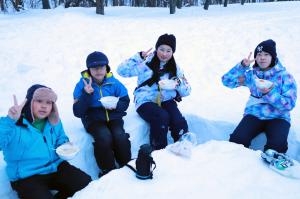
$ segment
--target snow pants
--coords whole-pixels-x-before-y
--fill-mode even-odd
[[[177,104],[174,100],[170,100],[161,103],[161,107],[156,104],[157,103],[149,102],[143,104],[137,109],[137,113],[147,122],[150,124],[150,143],[154,150],[158,150],[166,147],[168,143],[167,142],[167,134],[170,127],[171,135],[175,142],[179,140],[180,136],[179,134],[182,129],[184,134],[188,131],[188,127],[187,122],[181,113],[177,106]]]
[[[36,175],[23,179],[12,182],[11,183],[12,188],[17,192],[20,199],[65,199],[72,196],[76,192],[82,189],[88,185],[92,181],[91,177],[79,169],[71,165],[67,161],[63,161],[57,168],[57,172],[49,174],[41,175]],[[53,196],[50,190],[56,190],[59,192]]]
[[[93,136],[94,140],[94,153],[96,161],[98,166],[102,171],[101,176],[116,168],[115,161],[118,163],[119,167],[123,166],[131,160],[131,145],[129,139],[129,134],[125,132],[124,127],[123,129],[124,122],[121,118],[116,120],[113,120],[108,122],[104,122],[100,121],[92,123],[88,129],[88,132]]]
[[[259,134],[263,132],[265,133],[267,138],[267,142],[265,146],[264,145],[264,150],[271,149],[278,151],[276,152],[285,153],[288,148],[288,144],[287,140],[289,132],[290,127],[290,123],[283,119],[276,119],[262,120],[252,115],[245,115],[234,131],[230,136],[230,142],[234,142],[239,144],[243,144],[245,147],[249,148],[252,140],[254,138]]]

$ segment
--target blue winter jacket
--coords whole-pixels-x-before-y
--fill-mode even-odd
[[[81,118],[85,128],[88,129],[89,125],[96,121],[108,121],[118,119],[122,119],[122,117],[126,115],[126,111],[129,105],[130,101],[127,90],[123,84],[113,76],[111,72],[107,74],[101,85],[99,85],[93,81],[92,86],[95,91],[91,94],[86,93],[84,89],[84,85],[83,78],[88,82],[89,74],[86,72],[82,73],[82,77],[78,83],[77,83],[73,93],[74,100],[76,100],[73,106],[73,112],[75,116]],[[119,101],[118,101],[116,109],[111,110],[105,109],[101,102],[99,100],[106,96],[112,96],[119,97]]]
[[[57,147],[66,142],[68,142],[68,138],[65,134],[61,121],[54,126],[50,124],[48,119],[42,132],[34,127],[25,119],[23,119],[23,123],[28,126],[26,127],[16,125],[14,120],[7,116],[7,117],[0,117],[0,150],[2,150],[4,155],[4,159],[7,163],[6,167],[6,171],[10,181],[14,181],[32,176],[38,174],[47,174],[57,172],[57,167],[63,160],[59,158],[55,151]]]
[[[150,86],[147,85],[137,88],[134,92],[135,99],[134,99],[137,109],[141,105],[147,102],[152,102],[157,103],[157,99],[160,94],[160,101],[162,102],[174,99],[178,92],[181,97],[184,97],[189,95],[191,91],[191,88],[186,79],[183,72],[177,64],[176,69],[177,67],[176,75],[179,80],[182,83],[173,90],[159,90],[157,82]],[[135,55],[121,63],[118,67],[117,71],[120,76],[125,77],[131,77],[136,76],[138,77],[137,82],[138,87],[144,82],[152,77],[153,71],[148,67],[147,63],[151,61],[155,53],[153,53],[145,60],[141,58],[140,53],[136,53]],[[160,78],[164,79],[169,78],[165,75]]]
[[[295,107],[297,96],[297,90],[296,83],[292,75],[287,72],[278,59],[275,66],[269,70],[264,71],[257,67],[251,68],[242,66],[240,62],[235,66],[221,78],[224,85],[230,88],[235,88],[241,86],[245,86],[249,88],[250,92],[250,96],[244,112],[244,116],[249,114],[257,117],[262,120],[267,119],[272,119],[277,118],[284,119],[290,123],[290,111]],[[265,94],[261,93],[257,88],[254,79],[256,78],[268,80],[274,83],[274,87],[269,93]],[[238,79],[242,75],[245,79],[244,85],[240,85]]]

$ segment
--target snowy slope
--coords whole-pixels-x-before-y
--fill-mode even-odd
[[[209,198],[218,198],[227,199],[242,198],[246,199],[263,198],[300,198],[299,180],[292,180],[275,174],[260,161],[260,153],[249,150],[241,146],[232,144],[224,141],[210,141],[194,149],[191,159],[187,159],[176,156],[167,151],[155,151],[153,155],[158,167],[154,170],[154,175],[153,180],[143,181],[137,179],[131,171],[126,167],[112,172],[99,180],[93,182],[85,189],[75,194],[74,199],[83,199],[87,198],[91,199],[104,198],[114,199],[125,198],[140,198],[149,199],[156,198],[160,199],[173,198],[186,198],[190,199]],[[129,163],[134,165],[133,161]]]

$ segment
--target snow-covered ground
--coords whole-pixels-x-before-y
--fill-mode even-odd
[[[300,2],[279,2],[255,4],[219,6],[210,6],[208,12],[199,7],[191,7],[177,10],[175,15],[169,15],[168,8],[146,8],[112,7],[105,8],[105,16],[95,15],[95,8],[74,8],[64,9],[60,7],[53,10],[29,10],[12,15],[0,14],[0,66],[2,75],[0,79],[0,115],[4,116],[13,102],[12,94],[16,94],[20,102],[24,98],[28,87],[35,83],[41,83],[53,88],[58,94],[58,106],[65,129],[71,140],[81,147],[81,153],[70,162],[88,173],[95,179],[98,171],[92,152],[92,138],[86,135],[79,119],[74,117],[72,111],[72,93],[81,71],[85,69],[85,58],[91,52],[97,50],[107,54],[114,75],[124,83],[128,89],[132,100],[132,93],[136,85],[136,78],[127,79],[119,77],[115,71],[118,64],[138,51],[146,50],[154,46],[159,34],[172,33],[177,37],[176,61],[183,68],[192,88],[192,94],[178,105],[188,120],[190,131],[197,135],[199,145],[194,149],[191,159],[184,159],[173,155],[166,150],[156,151],[152,154],[157,165],[153,180],[141,181],[135,178],[131,170],[124,168],[114,171],[100,179],[92,182],[87,188],[76,194],[74,198],[185,198],[300,198],[300,180],[287,179],[266,168],[261,162],[258,151],[250,150],[228,142],[211,140],[228,140],[229,135],[240,120],[249,94],[247,89],[243,88],[232,90],[222,86],[221,76],[252,51],[260,41],[272,38],[277,42],[277,52],[281,61],[294,76],[299,87],[300,83],[300,25]],[[139,146],[147,141],[148,127],[136,114],[132,101],[125,119],[125,129],[131,136],[133,157],[136,157]],[[292,112],[292,123],[289,141],[289,154],[300,161],[300,110],[297,105]],[[16,199],[15,193],[11,189],[5,173],[5,164],[0,152],[0,199]],[[259,139],[253,148],[261,148],[263,139]]]

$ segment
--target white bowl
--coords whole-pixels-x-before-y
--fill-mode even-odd
[[[273,84],[273,82],[267,80],[256,78],[255,81],[256,86],[261,89],[266,89],[270,88]]]
[[[177,85],[177,81],[170,79],[163,79],[165,80],[160,80],[158,83],[161,89],[169,90],[173,90],[175,89]]]
[[[112,108],[116,108],[117,104],[119,100],[119,98],[114,96],[108,96],[100,98],[100,100],[99,100],[105,108],[112,109]]]
[[[80,151],[79,147],[78,147],[75,145],[69,142],[66,143],[60,146],[56,149],[56,152],[60,158],[66,160],[70,160],[74,158],[78,153]]]

